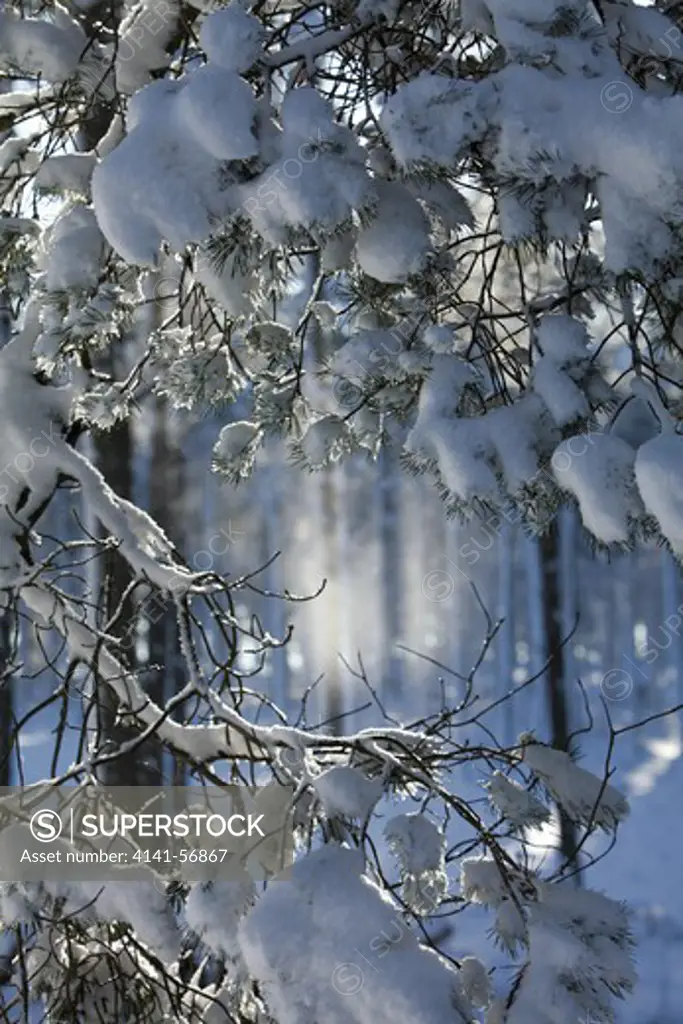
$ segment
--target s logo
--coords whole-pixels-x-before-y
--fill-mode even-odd
[[[45,843],[55,841],[62,832],[63,824],[59,814],[55,810],[46,809],[35,812],[30,820],[29,827],[33,836],[37,841]]]

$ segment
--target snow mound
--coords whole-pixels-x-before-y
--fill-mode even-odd
[[[252,879],[245,874],[243,879],[226,881],[222,880],[206,883],[195,883],[191,888],[184,907],[186,924],[212,952],[220,956],[236,957],[239,953],[239,946],[237,940],[237,932],[239,923],[255,900],[255,887]]]
[[[105,249],[105,242],[92,209],[82,204],[76,204],[63,212],[45,235],[45,250],[41,260],[41,269],[45,271],[45,287],[49,292],[73,290],[94,291],[99,281]]]
[[[488,855],[463,859],[460,868],[460,883],[463,897],[470,902],[487,906],[497,906],[510,894],[499,865],[492,857]]]
[[[228,71],[240,73],[247,71],[256,61],[260,55],[264,37],[263,27],[258,19],[247,13],[239,3],[233,2],[223,9],[213,12],[205,18],[200,31],[199,39],[200,45],[212,63]]]
[[[40,75],[52,83],[62,83],[73,74],[87,45],[87,39],[81,27],[56,3],[54,21],[35,18],[23,18],[7,8],[0,14],[0,68],[20,70],[26,76]]]
[[[578,502],[583,524],[589,532],[604,544],[627,543],[632,533],[633,524],[644,511],[636,487],[634,472],[636,453],[624,440],[612,434],[589,434],[568,438],[555,450],[551,462],[554,477],[561,489],[573,495]]]
[[[116,87],[119,92],[130,95],[148,83],[152,72],[167,67],[169,59],[166,49],[176,32],[181,8],[177,0],[143,0],[132,5],[130,11],[121,21],[115,64]]]
[[[550,810],[525,789],[513,780],[509,779],[500,771],[496,771],[487,786],[491,803],[495,806],[506,819],[517,827],[524,827],[541,824],[551,817]]]
[[[313,468],[318,468],[324,465],[338,454],[347,430],[346,424],[336,416],[327,416],[319,419],[308,427],[301,443],[301,448],[308,464]]]
[[[62,424],[68,422],[70,390],[40,386],[33,373],[32,346],[40,330],[34,308],[27,310],[25,327],[22,333],[0,351],[0,405],[2,409],[2,422],[0,426],[0,442],[7,467],[13,467],[11,472],[5,471],[0,489],[0,508],[6,505],[15,510],[20,496],[24,490],[30,488],[30,496],[22,510],[22,516],[27,516],[40,504],[54,484],[57,474],[54,459],[54,450],[61,437]],[[0,533],[0,544],[5,540],[5,531],[12,536],[17,530],[17,523],[3,518]],[[8,560],[5,554],[3,564]]]
[[[241,203],[255,230],[272,245],[283,242],[292,228],[322,229],[326,232],[349,220],[353,211],[366,207],[372,193],[372,183],[365,166],[367,156],[350,129],[334,121],[332,107],[311,86],[290,90],[283,103],[281,111],[282,133],[271,139],[274,160],[262,173],[237,188]]]
[[[259,149],[257,140],[253,130],[256,116],[256,101],[252,90],[248,83],[238,75],[221,67],[209,64],[197,70],[179,93],[177,101],[178,112],[183,124],[193,126],[193,137],[215,160],[246,160],[258,154]],[[229,109],[230,116],[225,115]]]
[[[364,873],[362,852],[330,844],[302,858],[293,867],[290,880],[272,884],[239,928],[240,945],[247,967],[260,984],[271,1015],[281,1024],[311,1024],[312,1020],[332,1024],[394,1024],[398,1021],[418,1021],[422,1024],[443,1024],[448,1020],[472,1019],[458,994],[458,973],[430,951],[420,946],[399,913]]]
[[[546,407],[540,396],[530,392],[510,405],[491,410],[481,419],[490,443],[495,449],[508,492],[515,493],[528,484],[539,474],[539,455],[540,439],[551,435],[552,423],[548,422]]]
[[[390,143],[393,155],[401,167],[423,164],[453,165],[470,142],[480,141],[489,123],[486,116],[484,93],[494,91],[486,78],[479,88],[443,76],[425,73],[400,87],[387,102],[380,118],[380,123]]]
[[[236,481],[249,475],[252,469],[257,450],[261,441],[261,430],[257,425],[249,421],[236,421],[222,428],[217,441],[213,449],[213,468],[219,472]]]
[[[327,770],[313,780],[312,785],[322,805],[325,814],[329,816],[337,816],[366,821],[382,794],[383,788],[382,779],[369,779],[358,770],[348,765],[338,765]]]
[[[392,818],[385,827],[384,834],[392,851],[399,861],[403,871],[416,875],[429,871],[440,870],[443,864],[444,850],[444,837],[442,831],[424,815],[416,812],[399,815]]]
[[[577,765],[566,752],[539,743],[529,743],[524,746],[524,762],[541,780],[553,798],[577,822],[588,826],[596,825],[606,830],[612,829],[629,814],[629,806],[625,797],[613,786]]]
[[[553,417],[556,424],[561,427],[586,419],[590,414],[590,406],[584,393],[571,377],[547,357],[541,357],[534,368],[533,377],[533,389],[541,398]]]
[[[683,462],[683,438],[673,433],[666,433],[652,439],[640,447],[635,458],[635,478],[644,504],[648,512],[656,518],[662,533],[671,546],[673,553],[683,558],[683,480],[681,476],[681,466]]]
[[[178,81],[157,81],[138,92],[129,105],[129,134],[96,166],[92,180],[92,192],[98,223],[111,246],[130,263],[154,267],[162,239],[179,252],[190,242],[200,242],[209,237],[216,219],[233,211],[235,203],[221,176],[221,161],[244,159],[257,154],[258,146],[252,129],[257,109],[251,87],[234,73],[208,64]]]
[[[427,916],[436,910],[447,894],[448,884],[445,861],[445,843],[442,831],[421,813],[409,813],[392,818],[385,827],[384,834],[390,849],[400,864],[402,887],[402,897],[407,906],[416,914]]]
[[[90,189],[90,181],[96,162],[96,156],[91,153],[73,153],[57,155],[50,157],[42,163],[34,179],[36,187],[48,190],[77,193],[88,197]]]
[[[570,316],[561,314],[545,315],[539,325],[537,332],[537,342],[545,357],[549,359],[558,366],[568,366],[590,361],[587,349],[589,338],[585,327],[580,321]]]
[[[356,243],[356,255],[360,267],[368,276],[385,283],[400,283],[423,268],[426,257],[430,250],[429,222],[417,201],[404,186],[393,182],[378,182],[376,186],[378,197],[376,213],[371,223],[359,232]]]
[[[487,416],[474,418],[458,417],[458,407],[467,389],[476,390],[481,377],[470,363],[451,354],[436,354],[433,358],[429,375],[421,387],[417,417],[405,443],[405,451],[439,470],[443,484],[464,503],[476,498],[497,501],[500,496],[500,489],[492,467],[496,453]]]

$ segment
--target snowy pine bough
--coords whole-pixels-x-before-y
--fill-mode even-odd
[[[629,810],[617,789],[577,766],[569,756],[528,738],[515,750],[458,748],[439,718],[418,728],[375,729],[343,737],[303,733],[292,727],[252,729],[253,750],[291,795],[291,824],[299,851],[289,877],[256,884],[245,871],[242,879],[162,885],[149,882],[0,882],[0,918],[5,934],[19,936],[23,954],[7,964],[6,978],[17,988],[12,1004],[29,1013],[25,981],[49,1021],[98,1021],[251,1022],[283,1024],[411,1021],[464,1024],[580,1024],[583,1020],[613,1021],[613,1000],[629,992],[635,982],[628,914],[624,906],[591,889],[576,889],[559,869],[551,874],[534,867],[526,832],[551,817],[552,807],[528,791],[539,783],[590,833],[597,825],[611,832]],[[452,923],[456,940],[462,913],[484,908],[490,918],[491,966],[469,953],[442,952],[435,926]],[[472,757],[500,765],[490,784],[491,810],[477,811],[442,781]],[[458,816],[468,836],[449,848],[442,823]],[[220,759],[203,748],[202,772]],[[399,796],[415,809],[393,813]],[[184,726],[190,747],[192,726]]]
[[[254,724],[269,704],[234,667],[234,653],[247,641],[259,666],[281,639],[244,624],[233,604],[250,583],[191,570],[155,520],[109,486],[80,439],[112,430],[152,394],[186,416],[225,415],[214,449],[214,470],[234,482],[248,476],[269,441],[277,438],[305,467],[322,470],[350,453],[395,448],[408,471],[428,474],[452,515],[514,507],[530,526],[543,526],[564,500],[574,501],[596,543],[623,547],[656,536],[683,557],[681,359],[683,273],[678,29],[663,8],[602,0],[361,0],[309,6],[293,0],[260,0],[253,7],[173,0],[30,2],[0,10],[0,291],[15,336],[0,352],[0,434],[7,466],[0,484],[0,584],[5,612],[68,663],[62,697],[76,668],[88,668],[85,704],[106,690],[119,722],[138,731],[114,752],[89,728],[73,778],[84,777],[153,736],[199,779],[224,770],[273,777],[290,787],[299,858],[290,882],[132,890],[108,885],[101,893],[3,884],[2,921],[15,935],[7,976],[25,978],[54,1021],[189,1020],[303,1024],[486,1019],[487,1024],[567,1024],[611,1019],[612,1000],[633,985],[628,921],[621,906],[535,867],[524,838],[560,808],[585,831],[613,830],[628,811],[621,794],[561,753],[531,741],[508,750],[459,743],[452,708],[412,728],[392,726],[341,737],[287,724]],[[170,709],[154,703],[136,671],[134,651],[97,611],[97,570],[114,546],[128,567],[133,614],[150,590],[174,607],[185,680]],[[491,912],[492,935],[518,967],[514,980],[467,956],[445,957],[424,924],[456,916],[477,904]],[[76,516],[77,535],[57,540],[40,525],[56,492],[76,493],[92,529]],[[480,756],[491,807],[479,811],[457,796],[457,764]],[[352,995],[340,969],[368,947],[382,963]],[[443,823],[457,816],[469,830],[469,839],[450,848]],[[380,825],[398,795],[415,805]],[[206,622],[223,638],[225,658],[207,640]],[[30,989],[17,985],[18,1007]]]
[[[166,396],[175,407],[197,413],[241,399],[247,417],[224,426],[216,440],[214,468],[233,481],[247,476],[269,437],[281,437],[295,458],[314,470],[361,449],[373,457],[384,444],[397,448],[409,470],[431,475],[451,514],[513,505],[532,527],[544,523],[562,501],[576,501],[589,534],[601,545],[626,546],[655,535],[683,555],[683,510],[678,486],[681,322],[680,182],[683,171],[674,130],[680,114],[678,27],[659,9],[626,3],[462,1],[422,5],[375,0],[318,8],[267,1],[252,12],[236,3],[215,10],[168,0],[149,0],[110,11],[91,3],[2,10],[0,63],[13,88],[1,97],[2,263],[13,309],[29,298],[34,308],[33,350],[39,365],[72,381],[71,416],[106,430],[145,392]],[[164,291],[163,310],[120,374],[94,374],[89,360]]]

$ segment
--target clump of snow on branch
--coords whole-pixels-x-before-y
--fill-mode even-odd
[[[650,96],[634,83],[629,88],[630,103],[616,117],[600,93],[624,74],[596,15],[585,12],[583,3],[576,5],[576,30],[571,36],[553,30],[562,17],[558,6],[532,12],[515,8],[501,12],[497,5],[489,5],[488,31],[507,49],[510,59],[505,67],[472,83],[427,72],[400,86],[385,106],[381,120],[397,162],[405,169],[422,165],[452,167],[471,144],[490,146],[493,167],[500,177],[546,190],[546,205],[539,203],[538,221],[532,217],[528,227],[560,240],[575,237],[582,227],[585,206],[582,200],[589,181],[596,181],[606,240],[606,266],[616,274],[633,268],[651,275],[672,251],[683,220],[675,189],[683,170],[680,153],[669,126],[678,119],[683,101],[677,96]]]
[[[150,81],[152,72],[157,72],[167,67],[169,61],[166,49],[176,30],[180,13],[180,6],[176,0],[143,0],[133,5],[121,22],[115,64],[115,78],[117,90],[126,95],[130,95]]]
[[[576,436],[568,439],[557,447],[551,463],[555,478],[562,490],[571,493],[577,500],[584,526],[603,544],[627,543],[633,534],[634,525],[643,513],[643,504],[637,489],[634,468],[636,453],[625,441],[612,434],[595,433],[587,437]]]
[[[504,875],[498,862],[492,856],[483,856],[463,859],[460,866],[460,886],[465,899],[472,902],[494,907],[502,902],[506,895],[510,894]]]
[[[239,480],[249,474],[262,439],[262,433],[257,425],[249,421],[238,421],[229,424],[221,430],[213,451],[215,466],[229,479]]]
[[[654,516],[663,535],[669,543],[673,552],[679,557],[683,557],[683,485],[680,474],[681,460],[683,456],[683,437],[667,432],[645,443],[638,451],[635,461],[635,476],[642,500],[648,512]]]
[[[566,884],[539,886],[538,899],[529,906],[528,935],[528,960],[523,970],[507,1021],[520,1024],[532,1014],[544,1024],[560,1019],[577,1023],[592,1015],[601,1020],[613,1020],[611,1002],[613,994],[622,996],[633,988],[636,979],[632,958],[632,944],[626,915],[621,905],[599,893],[580,890]]]
[[[629,806],[627,800],[615,787],[577,765],[567,752],[538,743],[530,742],[523,746],[524,762],[542,782],[553,798],[573,819],[587,825],[594,824],[606,830],[611,830],[629,814]]]
[[[443,831],[425,816],[418,813],[409,813],[394,817],[385,825],[384,834],[391,851],[399,863],[403,888],[403,897],[408,906],[422,914],[432,914],[447,892],[448,884],[445,861],[445,843]]]
[[[312,780],[312,786],[321,804],[325,815],[329,817],[338,816],[363,822],[368,819],[383,792],[383,782],[381,778],[371,779],[350,765],[336,765],[326,770]]]
[[[261,52],[265,34],[261,22],[254,16],[247,13],[240,3],[232,2],[227,6],[210,14],[202,23],[199,36],[199,43],[210,61],[223,69],[241,74],[245,72],[256,62]]]
[[[378,198],[371,222],[359,232],[356,242],[356,254],[360,268],[376,280],[388,283],[401,282],[422,269],[430,249],[429,223],[419,204],[404,186],[393,182],[382,182],[376,186]]]
[[[205,946],[218,955],[233,958],[239,958],[238,928],[240,922],[257,899],[253,880],[245,874],[244,878],[235,880],[221,880],[204,883],[195,883],[191,888],[184,906],[184,917],[186,925],[202,942]]]
[[[66,9],[57,3],[53,9],[53,15],[50,20],[39,18],[22,18],[12,9],[4,9],[0,17],[0,66],[22,72],[28,76],[41,73],[49,82],[60,83],[69,78],[76,68],[87,45],[87,37],[78,22],[70,17]]]
[[[418,1019],[426,1024],[441,1024],[452,1017],[471,1019],[458,987],[458,972],[428,949],[421,947],[390,901],[364,873],[361,851],[330,845],[305,856],[294,865],[290,881],[273,884],[240,926],[240,943],[245,962],[262,987],[269,1008],[281,1024],[303,1024],[312,1019],[338,1024],[392,1024],[398,1019]],[[358,950],[378,959],[378,972],[365,971]],[[347,987],[360,977],[360,985],[354,990]]]
[[[490,781],[486,784],[491,802],[506,820],[517,828],[523,828],[536,825],[540,825],[549,820],[551,813],[549,809],[522,786],[499,771],[495,771]]]

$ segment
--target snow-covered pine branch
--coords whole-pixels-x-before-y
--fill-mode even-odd
[[[255,15],[235,2],[217,12],[192,9],[199,35],[186,36],[189,23],[177,5],[159,1],[97,26],[56,4],[46,13],[6,13],[0,38],[1,66],[23,80],[21,105],[2,98],[10,124],[25,111],[63,107],[76,120],[91,101],[105,108],[115,93],[126,117],[109,116],[109,130],[92,153],[75,152],[66,131],[47,147],[48,129],[3,143],[8,212],[22,215],[32,189],[48,189],[64,202],[53,224],[8,232],[7,257],[27,268],[33,295],[44,309],[35,351],[68,374],[112,335],[138,301],[134,283],[148,265],[178,279],[177,301],[123,391],[82,374],[72,407],[106,425],[141,388],[151,387],[187,410],[249,394],[251,438],[237,453],[222,434],[214,468],[234,480],[248,474],[266,437],[276,433],[313,469],[356,451],[398,445],[410,470],[430,472],[449,509],[468,516],[480,500],[493,507],[512,500],[533,525],[568,497],[578,501],[586,527],[601,545],[629,545],[656,529],[678,553],[680,512],[674,487],[648,495],[655,452],[643,453],[635,479],[629,441],[595,439],[579,459],[580,435],[610,434],[609,416],[626,397],[627,369],[656,383],[676,422],[680,400],[666,345],[677,336],[680,295],[678,188],[681,172],[672,129],[680,101],[667,84],[676,61],[655,45],[667,18],[652,9],[623,3],[602,13],[582,0],[539,8],[530,4],[396,5],[366,2],[340,19],[325,9],[308,19],[304,40],[266,4]],[[313,328],[310,309],[289,344],[254,333],[264,319],[285,322],[286,289],[302,272],[301,259],[319,261],[318,295],[329,315]],[[344,98],[331,100],[334,78],[355,68]],[[378,43],[387,27],[397,38],[391,58],[379,58]],[[290,66],[306,68],[305,83],[287,85]],[[444,383],[460,364],[456,391]],[[392,70],[396,59],[408,71],[400,80]],[[674,457],[660,445],[656,464]],[[375,103],[380,117],[367,117],[366,103]],[[623,81],[622,99],[610,86]]]

